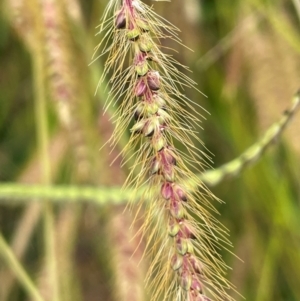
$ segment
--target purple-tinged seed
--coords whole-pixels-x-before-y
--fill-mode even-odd
[[[200,292],[201,294],[203,290],[202,285],[198,278],[196,277],[198,276],[193,275],[192,280],[191,288],[194,290]]]
[[[166,182],[162,185],[161,189],[161,193],[162,197],[166,200],[169,200],[173,195],[173,191],[172,184],[168,182]]]
[[[135,94],[137,97],[141,97],[141,96],[145,95],[145,94],[147,87],[147,86],[143,78],[139,80],[136,85],[135,90]]]
[[[160,81],[159,72],[155,71],[150,71],[147,76],[147,80],[149,88],[153,91],[156,91],[160,89]]]
[[[176,185],[176,187],[174,187],[174,191],[177,199],[184,202],[187,202],[187,196],[185,192],[180,186]]]
[[[166,165],[176,165],[176,160],[174,156],[174,153],[167,147],[161,152],[162,162]]]
[[[115,22],[115,25],[117,29],[122,29],[126,28],[126,17],[124,9],[123,9],[118,12]]]
[[[178,253],[182,255],[185,255],[187,253],[188,249],[188,247],[187,240],[183,238],[177,236],[176,239],[176,248]]]
[[[181,280],[180,282],[181,286],[184,290],[189,291],[191,287],[192,281],[192,275],[188,272],[190,271],[185,270],[181,273],[180,278],[181,276]]]
[[[187,225],[186,222],[181,222],[180,224],[181,228],[182,236],[190,239],[195,239],[196,237],[191,229],[191,226]]]
[[[170,165],[162,164],[162,173],[166,181],[167,180],[169,182],[174,182],[175,180],[175,171],[172,165]]]
[[[164,156],[165,160],[168,164],[175,165],[176,165],[176,160],[174,156],[174,153],[167,148],[166,148],[164,152]]]
[[[179,219],[183,218],[184,216],[185,211],[184,208],[181,203],[173,199],[172,199],[170,203],[170,212],[173,217]]]
[[[191,255],[188,259],[189,263],[194,271],[194,272],[198,274],[202,274],[202,266],[198,259],[193,255]]]
[[[171,261],[171,266],[174,271],[178,270],[182,265],[183,261],[183,257],[180,255],[176,253],[172,256],[170,263]]]

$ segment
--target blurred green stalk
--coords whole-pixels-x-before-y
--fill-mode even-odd
[[[34,14],[36,22],[35,26],[36,34],[35,47],[32,53],[33,72],[34,94],[34,101],[37,135],[37,140],[40,157],[40,161],[43,175],[42,180],[43,184],[50,185],[51,179],[50,159],[48,151],[49,141],[49,134],[47,116],[47,109],[45,87],[44,59],[42,42],[43,40],[42,22],[40,12],[39,14],[40,3],[36,2],[35,5]],[[57,270],[57,265],[55,253],[55,242],[53,204],[48,200],[44,205],[44,235],[45,251],[47,271],[47,276],[49,277],[50,287],[53,297],[52,301],[59,301],[59,290]]]
[[[24,288],[32,300],[41,301],[45,301],[40,294],[35,285],[31,279],[11,250],[11,249],[3,237],[1,233],[0,234],[0,254],[3,258],[10,268],[14,272],[16,276],[22,284]]]

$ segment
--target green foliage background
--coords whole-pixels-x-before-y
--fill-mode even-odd
[[[89,66],[94,47],[100,42],[101,36],[95,36],[106,1],[48,0],[1,0],[0,24],[0,228],[2,235],[0,246],[0,301],[35,300],[121,300],[152,300],[142,291],[147,262],[137,265],[142,252],[129,229],[132,219],[122,212],[129,196],[119,190],[126,177],[130,166],[120,167],[118,160],[110,165],[118,150],[112,152],[106,147],[99,149],[110,136],[113,126],[109,118],[115,107],[103,115],[103,105],[107,98],[107,91],[102,86],[94,96],[105,58],[99,59]],[[230,0],[226,1],[206,0],[172,0],[172,2],[150,2],[158,13],[181,29],[180,38],[193,52],[170,41],[162,41],[163,46],[174,48],[173,54],[181,63],[190,67],[192,77],[207,98],[194,91],[187,91],[188,96],[211,113],[201,112],[206,118],[199,127],[200,134],[206,146],[213,154],[213,168],[217,167],[239,155],[259,138],[289,105],[290,100],[299,87],[300,63],[300,0]],[[222,215],[217,217],[230,231],[236,257],[225,251],[223,255],[231,269],[227,276],[248,301],[300,301],[300,148],[299,119],[297,115],[286,132],[255,166],[244,171],[233,179],[226,179],[220,184],[210,189],[227,204],[215,204]],[[48,4],[48,14],[55,8],[52,21],[45,26],[41,3]],[[36,185],[25,199],[21,184]],[[52,185],[55,190],[45,193],[45,185]],[[118,146],[120,151],[126,142],[125,136]],[[5,192],[5,184],[11,188],[9,196]],[[138,247],[137,251],[130,262],[129,256]],[[243,298],[235,294],[237,301]]]

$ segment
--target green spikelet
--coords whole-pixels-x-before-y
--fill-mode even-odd
[[[194,108],[193,102],[184,95],[179,87],[194,88],[195,83],[175,66],[182,66],[171,56],[166,55],[161,51],[159,41],[169,35],[178,43],[177,29],[158,15],[149,7],[139,0],[126,0],[120,1],[112,0],[108,3],[99,31],[105,36],[95,51],[101,50],[102,55],[108,53],[103,76],[100,80],[100,85],[109,71],[113,71],[110,90],[112,100],[105,105],[109,106],[113,102],[121,101],[115,116],[116,128],[109,142],[113,148],[134,118],[136,122],[131,128],[131,137],[122,153],[127,159],[129,151],[136,152],[131,172],[125,184],[137,190],[147,182],[147,187],[141,201],[141,205],[145,211],[144,224],[142,231],[147,237],[152,262],[146,280],[152,300],[215,301],[234,300],[227,292],[233,287],[223,276],[227,267],[216,251],[223,244],[230,245],[226,231],[207,210],[212,209],[211,200],[215,198],[200,180],[190,183],[186,179],[198,179],[189,170],[188,165],[198,166],[199,171],[203,171],[202,164],[204,160],[192,142],[199,139],[193,128],[200,121],[185,108]],[[184,153],[176,150],[174,146],[174,139],[186,149]],[[129,58],[129,66],[125,65],[125,58]]]

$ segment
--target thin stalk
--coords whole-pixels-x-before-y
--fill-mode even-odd
[[[134,196],[132,189],[126,189],[122,190],[119,186],[115,187],[102,187],[86,186],[64,185],[57,185],[53,186],[43,185],[28,185],[13,183],[0,184],[0,197],[1,203],[14,204],[14,205],[18,204],[27,203],[28,199],[30,199],[34,202],[39,202],[43,203],[47,198],[53,202],[62,202],[66,203],[73,202],[93,202],[99,205],[116,204],[125,204],[129,198]],[[143,189],[141,189],[137,196],[141,196]],[[9,199],[9,202],[6,200]]]
[[[11,250],[19,261],[21,261],[27,249],[30,244],[30,240],[33,233],[40,218],[41,212],[41,207],[39,203],[31,203],[27,205],[14,233],[14,235],[10,238]],[[9,270],[9,266],[7,269],[0,270],[0,280],[1,286],[0,300],[5,301],[9,300],[9,296],[15,286],[17,279],[12,270]]]
[[[40,294],[35,285],[21,264],[16,257],[7,243],[3,237],[1,233],[0,234],[0,254],[3,258],[4,260],[15,274],[32,300],[39,301],[45,301],[41,295]]]
[[[215,170],[208,170],[202,175],[201,180],[209,186],[215,186],[224,180],[224,179],[237,176],[247,167],[254,164],[262,155],[265,151],[282,133],[296,112],[299,108],[300,104],[300,95],[299,90],[293,98],[291,107],[285,111],[280,119],[270,126],[261,138],[238,157],[235,159],[221,166]]]
[[[107,204],[108,202],[116,204],[124,203],[128,199],[132,198],[134,194],[133,190],[129,188],[121,190],[119,186],[110,188],[104,187],[74,186],[54,185],[56,186],[40,185],[28,185],[11,183],[0,184],[0,199],[13,198],[17,201],[21,202],[29,198],[47,198],[53,201],[72,201],[76,200],[83,201],[92,201],[98,204]],[[197,177],[206,184],[210,186],[214,186],[222,182],[225,178],[232,177],[239,175],[244,168],[253,165],[270,145],[278,138],[293,117],[300,105],[300,95],[298,91],[292,100],[292,104],[290,108],[284,112],[283,116],[266,131],[262,138],[250,147],[241,155],[237,158],[229,162],[214,170],[208,170],[202,174],[197,174]],[[144,189],[140,189],[135,196],[138,198],[142,195]],[[189,179],[186,183],[189,185],[194,185],[194,179]]]
[[[272,235],[269,243],[267,249],[265,257],[263,261],[262,272],[261,270],[260,277],[259,285],[258,287],[255,301],[266,300],[264,301],[273,300],[274,295],[273,297],[270,293],[270,288],[272,288],[274,284],[275,279],[274,274],[274,267],[279,259],[281,250],[280,245],[281,247],[280,240],[274,235]]]
[[[46,185],[51,185],[51,180],[50,157],[48,152],[49,138],[49,134],[47,118],[47,109],[45,87],[44,80],[45,76],[44,71],[44,65],[43,48],[41,44],[42,38],[41,25],[41,20],[39,12],[35,11],[36,23],[36,46],[32,56],[34,85],[34,100],[37,135],[38,146],[39,150],[42,169],[42,183]],[[52,203],[48,200],[44,205],[44,234],[46,263],[49,275],[50,286],[53,293],[53,301],[60,301],[59,295],[57,269],[57,265],[55,253],[54,219]],[[36,11],[39,6],[36,2]]]

